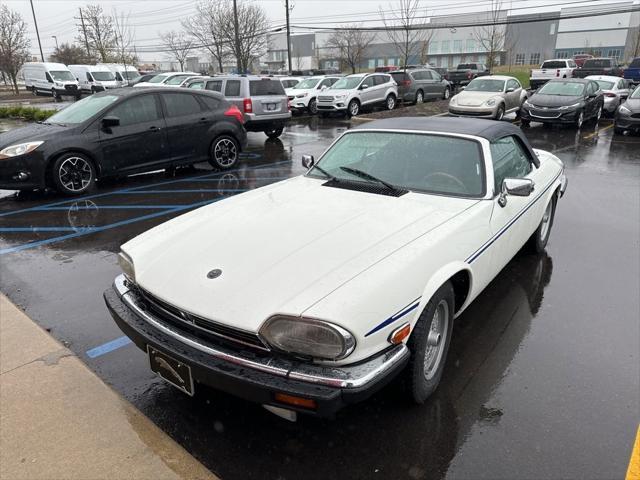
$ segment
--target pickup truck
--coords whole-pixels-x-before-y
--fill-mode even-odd
[[[462,64],[459,64],[455,70],[451,70],[448,72],[449,76],[448,80],[453,86],[462,85],[467,85],[472,80],[477,77],[490,75],[490,72],[484,64],[474,63],[466,63]]]
[[[582,67],[574,71],[573,76],[577,78],[584,78],[595,75],[617,76],[622,77],[623,71],[615,58],[593,58],[585,61]]]
[[[640,84],[640,57],[635,57],[631,62],[628,67],[624,71],[624,78],[634,84]]]
[[[530,87],[535,90],[551,79],[556,78],[572,78],[574,70],[578,69],[576,63],[571,59],[554,59],[550,60],[545,60],[539,69],[533,69],[530,73]]]

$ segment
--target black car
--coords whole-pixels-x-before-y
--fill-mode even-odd
[[[621,134],[627,131],[631,131],[640,132],[640,86],[638,86],[631,94],[628,98],[617,110],[615,116],[614,133]]]
[[[52,187],[65,194],[72,195],[84,193],[92,187],[96,179],[130,174],[209,161],[214,168],[227,169],[237,164],[241,149],[246,143],[246,132],[243,126],[244,117],[237,107],[228,103],[219,93],[181,89],[143,88],[110,90],[88,97],[67,107],[43,122],[0,134],[0,189],[23,190]]]
[[[520,110],[521,123],[526,126],[532,121],[548,124],[555,123],[573,124],[579,129],[585,121],[592,119],[599,120],[603,112],[604,96],[597,82],[584,79],[554,79],[549,81],[539,89],[528,100],[524,102]]]

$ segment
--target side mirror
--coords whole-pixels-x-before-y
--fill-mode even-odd
[[[529,197],[535,188],[535,184],[533,180],[524,178],[507,178],[503,180],[502,186],[502,190],[500,194],[499,201],[500,206],[503,207],[507,205],[507,195],[523,197]]]
[[[515,90],[515,88],[511,87],[510,87],[506,89],[506,93],[513,93]]]
[[[108,128],[115,127],[120,125],[120,120],[118,117],[112,116],[105,116],[101,121],[102,127],[104,128]]]
[[[328,87],[325,85],[324,85],[319,88],[323,91],[327,89]]]
[[[368,84],[364,84],[362,85],[361,85],[360,89],[363,90],[367,89],[369,88]]]
[[[312,155],[303,155],[302,158],[302,164],[305,168],[309,169],[314,166],[315,163],[314,158]]]

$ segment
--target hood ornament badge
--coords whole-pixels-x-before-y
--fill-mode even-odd
[[[207,278],[210,279],[214,279],[220,277],[222,274],[222,270],[218,269],[216,269],[209,271],[207,274]]]

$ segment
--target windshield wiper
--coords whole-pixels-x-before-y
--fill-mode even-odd
[[[339,183],[340,181],[338,178],[331,174],[321,167],[320,167],[317,165],[315,165],[314,168],[321,172],[323,174],[328,178],[331,180]]]
[[[389,190],[398,193],[404,191],[397,187],[383,180],[369,174],[361,170],[349,167],[341,166],[340,169],[346,172],[367,180],[374,182],[379,183],[386,187]]]

